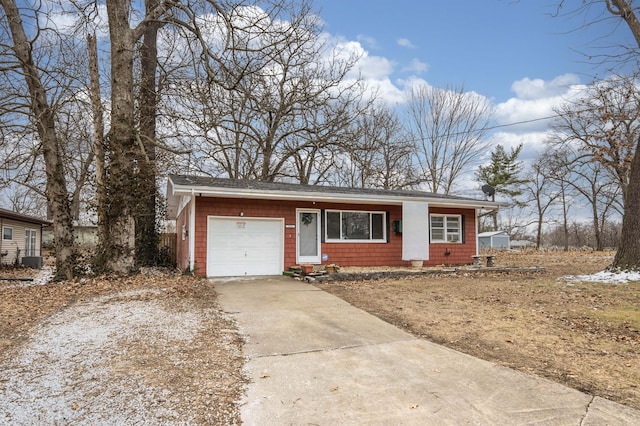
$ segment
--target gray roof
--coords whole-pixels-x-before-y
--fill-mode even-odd
[[[168,177],[174,185],[190,187],[208,187],[249,190],[255,190],[259,192],[266,191],[282,191],[330,194],[346,194],[379,196],[388,197],[408,197],[466,201],[485,202],[481,200],[421,191],[386,189],[337,187],[318,185],[304,185],[292,183],[270,182],[251,180],[220,178],[186,175],[176,175],[172,174]]]
[[[37,218],[27,215],[22,214],[9,210],[0,208],[0,217],[29,223],[45,225],[49,225],[53,223],[49,220]]]
[[[475,208],[494,210],[500,208],[503,204],[484,200],[419,191],[337,187],[314,185],[305,185],[290,183],[207,177],[203,176],[181,175],[170,174],[167,187],[166,212],[168,219],[175,219],[182,207],[183,197],[193,195],[205,197],[236,197],[250,199],[293,200],[318,202],[349,203],[379,205],[403,205],[407,202],[418,202],[443,207]]]

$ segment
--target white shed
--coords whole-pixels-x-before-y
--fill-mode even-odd
[[[490,232],[485,232],[478,234],[478,246],[480,250],[487,249],[493,249],[506,250],[510,249],[510,237],[506,231],[492,231]]]

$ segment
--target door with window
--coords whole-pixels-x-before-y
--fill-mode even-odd
[[[25,256],[29,257],[36,256],[36,229],[25,229]]]
[[[297,260],[298,264],[307,263],[317,264],[321,263],[321,245],[320,210],[297,210]]]

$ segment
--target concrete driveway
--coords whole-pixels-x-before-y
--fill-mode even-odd
[[[493,364],[417,338],[313,286],[283,277],[262,277],[253,279],[213,280],[223,309],[234,317],[248,340],[245,348],[248,374],[251,380],[242,409],[243,423],[249,425],[441,425],[529,425],[607,425],[640,424],[640,411],[548,381]]]

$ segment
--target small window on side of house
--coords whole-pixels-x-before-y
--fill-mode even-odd
[[[458,243],[462,241],[462,222],[461,215],[450,215],[430,214],[430,233],[431,237],[430,239],[432,243]]]
[[[13,228],[11,227],[5,226],[2,228],[3,234],[3,240],[4,240],[8,241],[13,240]]]

